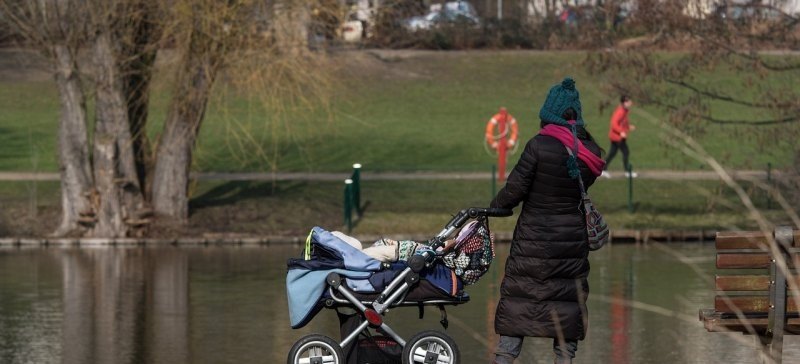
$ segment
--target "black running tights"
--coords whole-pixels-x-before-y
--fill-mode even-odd
[[[612,142],[610,149],[605,161],[606,163],[604,168],[607,169],[610,163],[616,155],[618,149],[622,152],[623,160],[624,167],[626,171],[630,171],[629,158],[629,151],[625,138],[619,142]]]

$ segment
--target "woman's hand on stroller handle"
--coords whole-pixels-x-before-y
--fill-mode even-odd
[[[470,219],[482,217],[505,217],[512,216],[514,212],[510,209],[494,208],[483,208],[471,207],[473,208],[464,209],[454,216],[451,220],[445,227],[445,229],[436,237],[446,238],[449,234],[453,232],[452,230],[460,228]],[[446,232],[448,232],[445,236],[441,235]]]
[[[475,212],[483,216],[494,217],[508,217],[513,215],[513,209],[495,208],[472,208],[469,210],[479,210]]]

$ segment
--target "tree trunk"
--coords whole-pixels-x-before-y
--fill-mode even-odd
[[[152,166],[150,146],[146,130],[148,116],[149,96],[152,71],[156,57],[156,49],[152,45],[159,29],[154,25],[153,19],[155,10],[150,8],[150,3],[142,1],[135,4],[136,11],[133,11],[128,21],[132,23],[131,40],[121,42],[123,59],[130,60],[122,64],[123,86],[128,106],[128,116],[137,176],[145,198],[149,196],[150,189],[147,178]]]
[[[80,212],[90,211],[87,197],[92,183],[91,179],[86,120],[86,112],[85,99],[77,72],[77,65],[70,50],[65,45],[55,45],[52,50],[55,63],[55,79],[59,92],[61,106],[58,143],[62,201],[62,217],[61,222],[54,235],[61,236],[80,228],[79,223]]]
[[[600,0],[598,0],[598,7],[603,6],[606,15],[605,18],[605,27],[608,32],[614,29],[614,24],[616,20],[617,14],[618,5],[616,0],[607,0],[604,5]]]
[[[276,47],[283,52],[289,52],[298,53],[308,49],[308,40],[309,36],[308,25],[310,21],[310,10],[307,4],[303,2],[289,1],[277,1],[273,8],[273,22],[272,26],[275,37]]]
[[[189,175],[192,159],[192,153],[200,125],[203,118],[211,87],[218,68],[217,56],[219,49],[209,42],[214,41],[196,33],[192,35],[192,41],[178,80],[178,89],[173,97],[163,133],[159,142],[152,186],[152,202],[155,212],[161,216],[170,217],[182,223],[188,218],[188,191]]]
[[[161,137],[158,149],[158,155],[153,176],[152,199],[154,210],[158,215],[173,218],[183,223],[188,217],[188,187],[192,153],[197,127],[193,126],[191,122],[183,118],[183,114],[172,110],[168,118],[165,132]]]
[[[102,31],[97,37],[93,45],[93,55],[95,64],[96,100],[96,115],[94,153],[94,164],[95,186],[98,192],[99,204],[96,208],[96,223],[92,235],[100,237],[122,237],[127,235],[128,228],[124,220],[135,217],[135,212],[143,208],[143,199],[136,168],[128,116],[128,105],[123,93],[122,80],[119,73],[119,65],[112,47],[111,35],[106,31]]]
[[[132,138],[132,146],[138,183],[142,188],[143,193],[147,195],[149,190],[147,176],[151,164],[150,151],[150,146],[146,131],[148,113],[150,77],[151,71],[149,68],[153,64],[151,60],[148,66],[140,65],[141,69],[135,71],[127,76],[125,82],[125,93],[127,96],[128,104],[129,131]]]
[[[94,146],[94,174],[98,200],[98,204],[95,208],[96,223],[90,235],[97,237],[122,237],[126,235],[127,231],[123,220],[122,205],[120,200],[121,194],[116,183],[115,162],[118,155],[115,141],[112,135],[95,135]]]

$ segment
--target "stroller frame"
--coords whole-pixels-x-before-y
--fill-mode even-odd
[[[412,287],[405,279],[412,272],[410,268],[405,268],[382,293],[380,297],[384,297],[396,289],[399,284],[403,285],[384,302],[380,299],[370,302],[363,302],[357,298],[353,294],[346,286],[341,284],[341,280],[338,274],[332,273],[327,277],[327,281],[331,295],[335,298],[333,290],[334,288],[344,296],[346,300],[331,298],[338,303],[351,305],[367,318],[355,330],[339,343],[340,347],[345,347],[356,339],[360,333],[369,326],[375,328],[388,335],[402,346],[406,346],[406,341],[395,332],[383,321],[382,316],[391,305],[399,299],[400,295],[406,292]]]
[[[443,305],[458,305],[469,301],[468,297],[457,297],[453,300],[443,299],[435,299],[419,301],[405,301],[408,292],[420,282],[420,272],[441,257],[441,252],[437,253],[449,237],[471,219],[512,216],[513,211],[506,209],[484,208],[471,208],[462,210],[452,218],[439,234],[430,240],[432,250],[412,257],[408,262],[408,267],[404,268],[378,295],[374,300],[362,300],[345,284],[338,273],[330,273],[326,278],[330,298],[326,299],[324,306],[328,308],[349,307],[357,310],[364,319],[354,330],[338,343],[326,337],[325,349],[337,343],[339,349],[355,342],[359,335],[370,327],[388,336],[404,348],[403,355],[403,363],[407,362],[405,357],[410,355],[420,362],[436,363],[439,355],[435,352],[441,348],[457,353],[455,342],[447,335],[434,331],[427,331],[414,336],[410,341],[418,340],[421,334],[428,334],[435,349],[411,348],[415,351],[406,355],[409,343],[384,322],[384,315],[389,308],[404,306],[416,306],[435,305],[439,306],[443,313],[442,324],[446,327],[446,316]],[[304,359],[297,362],[302,363],[339,363],[334,359],[330,359],[337,355],[322,356],[320,353],[319,360]],[[289,363],[295,363],[290,353]]]

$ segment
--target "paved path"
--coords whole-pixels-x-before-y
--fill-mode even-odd
[[[228,173],[205,172],[192,174],[198,180],[247,181],[270,181],[274,180],[283,181],[289,180],[308,181],[341,181],[350,177],[350,173],[311,173],[299,172],[265,173]],[[371,172],[362,171],[361,180],[487,180],[491,177],[489,172]],[[711,171],[646,170],[639,170],[637,180],[715,180],[719,179],[718,175]],[[0,172],[0,181],[59,181],[59,173]],[[732,176],[736,179],[767,179],[766,171],[750,170],[731,171]],[[611,172],[613,179],[620,179],[625,177],[621,171]],[[772,172],[777,176],[780,172]]]

